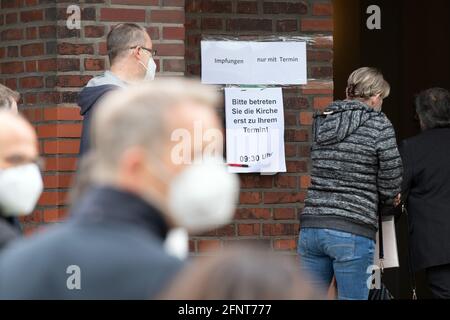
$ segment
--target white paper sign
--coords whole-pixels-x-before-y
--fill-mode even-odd
[[[388,217],[383,217],[382,225],[383,231],[383,239],[384,259],[383,264],[385,269],[391,268],[395,268],[399,267],[399,261],[397,243],[395,225],[394,216],[390,216]],[[377,240],[375,251],[375,264],[380,265],[379,256],[379,237],[377,232],[376,238]]]
[[[269,173],[286,172],[284,141],[284,115],[282,89],[280,88],[251,89],[231,88],[226,88],[225,93],[227,162],[230,166],[230,171],[237,173],[248,173],[252,172]]]
[[[293,41],[277,42],[226,41],[201,41],[202,82],[206,84],[265,84],[290,85],[307,84],[307,58],[306,43]]]

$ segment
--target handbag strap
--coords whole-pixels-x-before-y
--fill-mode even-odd
[[[378,216],[378,236],[379,252],[379,256],[381,275],[382,275],[384,271],[384,263],[383,265],[384,259],[384,251],[383,236],[382,217],[381,213],[379,213]]]
[[[408,258],[407,256],[408,263],[408,267],[410,276],[410,280],[412,292],[412,298],[413,300],[417,300],[416,286],[416,280],[414,271],[412,265],[412,247],[410,242],[409,229],[409,216],[405,201],[402,201],[401,205],[402,207],[402,212],[403,212],[406,219],[407,226],[407,230],[406,232],[407,236]]]

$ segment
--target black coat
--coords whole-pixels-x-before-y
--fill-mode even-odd
[[[426,131],[415,137],[403,141],[400,150],[404,165],[403,194],[408,194],[407,205],[409,216],[410,245],[412,252],[412,259],[414,270],[419,270],[434,266],[450,264],[450,128],[437,128]]]
[[[20,236],[20,229],[16,220],[17,219],[3,217],[0,211],[0,250],[5,247],[8,243]]]
[[[72,210],[69,221],[27,239],[17,241],[0,254],[0,299],[148,299],[156,296],[178,271],[181,266],[181,261],[168,255],[164,250],[163,245],[168,229],[160,213],[145,201],[135,195],[107,187],[92,187]],[[78,274],[70,266],[79,266],[81,290],[69,290],[67,284],[73,285],[78,283],[70,276]]]

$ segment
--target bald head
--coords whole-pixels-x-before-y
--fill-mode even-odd
[[[21,116],[8,111],[0,111],[0,169],[4,169],[12,166],[19,165],[35,161],[38,156],[37,138],[33,127]]]

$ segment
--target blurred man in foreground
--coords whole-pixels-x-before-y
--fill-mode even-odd
[[[92,182],[71,211],[71,219],[63,225],[14,245],[0,256],[0,298],[13,299],[22,298],[29,299],[46,298],[63,299],[141,299],[152,298],[161,291],[181,267],[181,261],[169,255],[164,248],[164,241],[169,229],[181,227],[194,232],[200,232],[227,223],[231,220],[238,194],[238,179],[229,173],[223,163],[220,123],[213,107],[218,101],[216,91],[186,80],[173,80],[167,79],[114,92],[100,105],[93,119],[94,124],[92,154],[93,159]]]
[[[31,125],[22,117],[10,111],[0,110],[0,250],[8,243],[20,235],[20,227],[17,220],[17,216],[30,214],[33,210],[38,200],[43,188],[42,180],[38,164],[38,149],[36,133]]]

